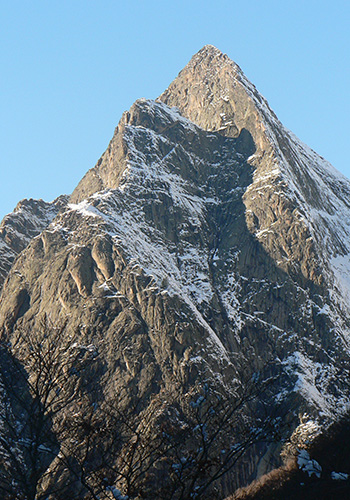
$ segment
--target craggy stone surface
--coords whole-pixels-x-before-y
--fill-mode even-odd
[[[9,270],[16,257],[29,243],[32,239],[43,231],[52,221],[67,202],[67,196],[61,196],[49,204],[41,200],[23,200],[19,202],[13,212],[4,217],[0,225],[0,288],[1,288]]]

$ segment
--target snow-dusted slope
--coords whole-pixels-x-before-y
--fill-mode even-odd
[[[249,132],[243,130],[237,138],[225,137],[218,133],[205,131],[165,104],[142,99],[136,102],[124,120],[121,132],[126,155],[116,188],[103,190],[78,203],[71,203],[66,211],[56,219],[41,237],[43,248],[50,248],[51,238],[64,237],[63,253],[67,276],[60,271],[61,278],[52,283],[52,273],[45,273],[28,295],[40,297],[39,289],[50,289],[50,297],[41,296],[30,308],[37,313],[49,308],[59,316],[71,308],[66,288],[69,278],[85,301],[93,299],[95,293],[102,294],[111,302],[131,301],[136,308],[147,309],[142,297],[128,291],[115,273],[101,271],[101,252],[94,250],[94,241],[108,238],[131,273],[137,272],[148,278],[147,290],[153,294],[163,294],[170,301],[180,302],[187,312],[181,312],[204,332],[201,342],[197,335],[185,342],[192,352],[187,363],[206,363],[211,359],[216,366],[227,366],[231,358],[238,355],[257,370],[264,370],[271,361],[279,360],[289,380],[279,396],[287,395],[293,387],[305,400],[307,409],[328,416],[344,407],[340,373],[348,346],[343,341],[347,317],[341,313],[339,301],[332,300],[336,291],[332,282],[326,280],[329,267],[322,268],[320,263],[327,262],[327,252],[318,253],[318,241],[313,235],[313,219],[308,219],[301,199],[302,191],[296,193],[291,172],[282,173],[282,165],[275,161],[269,175],[262,176],[250,163],[256,159],[257,150]],[[314,258],[315,280],[305,277],[300,260]],[[40,265],[42,269],[51,268],[50,261],[53,257],[49,253]],[[258,230],[248,223],[252,212],[257,219]],[[293,255],[293,267],[289,265],[288,251]],[[16,290],[22,288],[17,277],[14,281]],[[52,302],[59,300],[63,311]],[[299,253],[309,248],[309,255]],[[271,203],[265,205],[267,195]]]
[[[42,200],[22,200],[18,204],[13,212],[4,217],[0,225],[0,287],[1,287],[17,255],[28,245],[32,238],[42,232],[56,216],[67,201],[67,197],[62,196],[50,203],[45,202]]]
[[[212,130],[229,137],[235,137],[243,130],[248,130],[254,139],[256,152],[249,161],[255,170],[253,180],[244,198],[248,227],[259,239],[264,247],[287,272],[301,271],[305,278],[317,283],[322,282],[323,268],[328,265],[323,258],[325,247],[327,254],[326,261],[337,255],[344,255],[348,246],[349,196],[350,192],[349,181],[322,158],[301,142],[281,124],[264,97],[260,94],[235,63],[213,46],[206,46],[198,52],[159,99],[171,106],[177,106],[183,115],[207,130]],[[305,232],[305,237],[301,238],[291,234],[297,226],[299,233]],[[284,247],[274,240],[276,235],[281,235],[280,242],[284,242]],[[297,239],[302,239],[302,246],[298,245]]]
[[[334,397],[333,391],[347,347],[343,342],[347,320],[340,312],[345,297],[339,295],[332,279],[327,281],[333,261],[327,247],[321,247],[326,227],[316,222],[317,209],[305,200],[302,188],[297,191],[291,164],[275,164],[270,176],[260,176],[248,165],[255,153],[252,142],[242,155],[242,139],[223,138],[218,134],[206,133],[184,118],[173,108],[151,101],[141,100],[134,105],[123,133],[128,152],[126,166],[118,188],[93,195],[91,199],[69,207],[81,216],[100,220],[107,225],[107,232],[123,250],[129,261],[154,279],[155,285],[189,305],[196,319],[205,327],[216,345],[215,352],[228,357],[232,349],[245,353],[249,343],[254,353],[254,363],[261,366],[274,357],[280,359],[285,371],[295,382],[294,388],[302,395],[311,407],[328,416],[346,406],[346,396]],[[306,250],[309,239],[315,247],[314,258],[319,260],[318,267],[322,281],[313,286],[311,281],[298,281],[297,273],[287,274],[282,262],[273,259],[275,249],[266,243],[266,238],[282,239],[274,228],[280,221],[265,225],[261,216],[260,229],[251,233],[245,223],[245,205],[256,204],[255,199],[263,191],[295,203],[293,214],[297,221],[296,229],[291,222],[289,230]],[[338,174],[314,160],[316,155],[296,141],[294,147],[304,148],[299,161],[306,163],[326,179],[327,189],[325,195],[344,209],[344,202],[331,190]],[[334,233],[341,229],[344,214],[339,213],[332,220]],[[260,353],[261,335],[271,347]],[[140,124],[138,116],[148,117],[148,128]],[[329,232],[328,237],[335,247],[339,240]],[[350,184],[339,175],[344,191]],[[319,179],[316,186],[326,189]],[[262,242],[267,254],[259,248]],[[299,234],[299,224],[305,225]],[[278,240],[277,245],[287,245]]]
[[[323,267],[320,271],[339,293],[337,298],[345,304],[340,297],[345,295],[349,300],[349,291],[346,275],[349,275],[350,269],[347,264],[349,260],[350,248],[350,181],[323,158],[302,142],[281,124],[269,107],[266,101],[258,95],[254,86],[242,75],[242,81],[250,98],[254,103],[261,117],[261,121],[264,125],[264,133],[267,139],[272,146],[276,157],[274,168],[268,172],[268,176],[261,176],[258,167],[254,177],[254,181],[249,189],[254,190],[257,184],[263,190],[269,189],[266,182],[268,177],[273,187],[281,186],[284,192],[295,206],[299,216],[308,228],[317,248],[318,257]],[[273,228],[263,227],[256,236],[265,237],[267,232],[274,233]]]
[[[309,316],[304,332],[296,338],[289,328],[280,337],[295,339],[287,349],[299,355],[293,357],[296,373],[305,374],[306,398],[313,399],[313,389],[323,377],[309,374],[323,372],[332,372],[327,361],[321,367],[314,365],[315,353],[310,356],[310,345],[320,346],[327,345],[324,354],[331,364],[336,363],[332,358],[335,345],[348,356],[349,340],[349,260],[350,182],[321,157],[301,142],[281,124],[264,97],[260,94],[235,63],[213,46],[206,46],[198,52],[159,99],[172,106],[177,106],[183,115],[207,130],[215,131],[229,137],[235,137],[244,130],[248,130],[255,141],[256,151],[248,160],[254,169],[252,182],[247,188],[243,197],[247,227],[276,266],[288,275],[296,285],[295,295],[303,294],[302,305],[294,310],[291,302],[290,318],[297,322]],[[266,321],[266,303],[257,315]],[[321,400],[325,395],[327,390],[320,386],[318,390]],[[324,329],[324,340],[311,338],[318,335]],[[271,276],[267,273],[267,281],[271,283]]]

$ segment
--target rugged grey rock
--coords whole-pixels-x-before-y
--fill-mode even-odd
[[[13,212],[4,217],[0,225],[0,288],[1,288],[15,258],[29,243],[32,239],[43,231],[52,221],[57,215],[60,210],[64,207],[68,200],[67,196],[62,195],[52,202],[48,203],[42,200],[25,199],[19,202]]]
[[[80,345],[95,345],[101,366],[96,376],[104,396],[124,388],[145,400],[164,389],[182,388],[185,393],[204,372],[221,384],[230,384],[237,374],[237,362],[248,365],[253,373],[268,371],[270,362],[279,365],[283,374],[275,396],[277,401],[299,400],[300,412],[327,419],[344,410],[348,397],[346,364],[349,344],[349,290],[347,278],[350,268],[350,182],[282,126],[263,98],[234,62],[215,48],[207,45],[195,56],[157,101],[140,99],[123,116],[105,153],[77,186],[66,209],[58,214],[40,205],[47,218],[27,235],[33,239],[25,250],[23,243],[13,244],[13,255],[23,250],[9,271],[1,296],[0,317],[3,338],[11,340],[18,328],[32,328],[48,313],[53,324],[67,323],[67,338],[73,334]],[[14,258],[3,257],[3,272],[7,272]],[[258,467],[256,458],[248,467],[250,475]],[[11,225],[8,217],[1,228]]]

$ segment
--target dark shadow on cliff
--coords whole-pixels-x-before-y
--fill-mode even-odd
[[[61,343],[66,325],[55,327],[45,318],[41,324],[41,328],[37,327],[30,331],[19,329],[14,331],[11,344],[3,340],[0,349],[1,372],[0,377],[1,404],[0,423],[1,428],[0,443],[0,456],[2,460],[0,471],[0,491],[4,499],[14,499],[39,500],[45,498],[53,491],[64,491],[84,489],[79,479],[79,468],[73,457],[66,457],[63,441],[72,442],[77,439],[74,427],[67,425],[70,415],[84,411],[101,397],[101,390],[95,377],[98,370],[97,353],[78,345],[72,340]],[[66,470],[64,484],[57,485],[51,481],[57,474],[61,476]]]

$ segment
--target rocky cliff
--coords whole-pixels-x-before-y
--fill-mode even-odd
[[[280,373],[273,400],[298,402],[297,412],[287,418],[296,425],[298,411],[324,420],[345,409],[348,397],[345,364],[348,360],[349,312],[349,291],[347,277],[350,267],[349,258],[350,182],[282,126],[263,98],[234,62],[214,47],[206,46],[195,56],[157,101],[140,99],[122,116],[107,150],[77,186],[66,209],[32,233],[35,237],[12,265],[1,296],[0,315],[2,338],[13,342],[19,331],[35,331],[43,317],[49,316],[52,325],[65,325],[62,346],[74,337],[76,343],[97,353],[98,367],[94,373],[100,399],[124,390],[148,404],[156,394],[176,389],[182,398],[204,375],[223,388],[233,386],[242,366],[253,374]],[[249,467],[249,475],[256,475],[257,457]],[[6,272],[11,265],[4,258]]]
[[[32,239],[43,231],[52,221],[57,215],[60,210],[64,207],[68,200],[68,196],[61,196],[49,204],[41,200],[23,200],[19,202],[13,212],[4,217],[0,225],[0,289],[16,257],[29,243]]]

